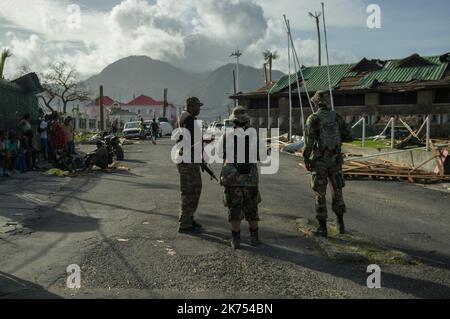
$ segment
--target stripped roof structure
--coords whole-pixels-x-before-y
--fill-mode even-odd
[[[330,65],[330,72],[331,84],[333,88],[342,91],[370,90],[379,87],[396,85],[401,86],[413,83],[425,83],[436,84],[441,83],[450,84],[450,71],[449,67],[450,61],[450,54],[439,56],[422,57],[417,54],[414,54],[404,59],[388,60],[389,61],[363,59],[357,63],[349,64]],[[327,66],[314,66],[312,67],[303,67],[302,70],[305,82],[302,81],[302,77],[300,71],[296,74],[292,74],[290,78],[286,75],[273,85],[268,85],[254,92],[243,93],[242,95],[258,95],[262,93],[276,94],[285,91],[288,87],[290,82],[293,87],[296,87],[297,76],[299,78],[302,93],[306,92],[305,87],[305,83],[308,91],[313,92],[320,90],[327,90],[329,86],[327,71]]]

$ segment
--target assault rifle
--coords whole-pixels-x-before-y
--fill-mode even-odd
[[[215,179],[218,183],[219,181],[217,177],[216,177],[214,173],[204,159],[203,161],[202,159],[202,163],[200,164],[202,172],[205,172],[209,174],[211,178],[211,180]]]

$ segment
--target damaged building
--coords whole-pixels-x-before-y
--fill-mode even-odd
[[[415,54],[403,59],[391,60],[372,60],[364,59],[354,64],[330,65],[330,74],[335,108],[345,119],[349,124],[356,123],[362,116],[366,117],[369,133],[379,133],[379,128],[384,126],[391,117],[400,118],[407,121],[413,126],[418,125],[429,115],[431,120],[431,134],[435,137],[448,137],[450,133],[450,54],[423,57]],[[310,97],[318,90],[328,90],[329,84],[326,66],[302,67],[304,83],[300,73],[292,75],[289,82],[289,76],[285,76],[278,81],[271,83],[253,92],[240,93],[230,98],[238,100],[239,104],[247,108],[252,118],[252,124],[256,127],[280,127],[282,132],[287,132],[289,128],[289,83],[291,83],[292,95],[292,125],[294,134],[301,134],[301,120],[300,103],[296,76],[299,80],[301,88],[301,100],[304,112],[305,118],[311,114],[310,104],[305,89],[305,83]],[[270,124],[268,120],[268,109],[270,97]]]
[[[22,118],[25,113],[29,113],[35,122],[43,112],[40,108],[36,94],[43,92],[43,89],[36,74],[35,73],[31,73],[12,81],[7,81],[0,78],[0,130],[16,130],[18,121]]]

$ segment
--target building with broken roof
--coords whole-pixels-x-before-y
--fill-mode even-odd
[[[446,137],[450,136],[450,54],[424,57],[414,54],[404,59],[390,60],[373,60],[363,59],[357,63],[352,64],[330,65],[330,75],[335,108],[349,123],[354,123],[363,116],[370,127],[382,126],[391,117],[400,117],[404,119],[414,118],[422,120],[430,114],[432,123],[432,132],[434,136]],[[270,95],[270,127],[279,127],[284,132],[288,131],[289,123],[289,83],[291,83],[292,95],[292,109],[293,133],[301,134],[301,118],[300,105],[303,106],[305,118],[311,114],[307,90],[310,97],[318,90],[328,90],[329,84],[326,66],[302,67],[303,78],[300,73],[289,76],[285,76],[278,81],[268,84],[264,87],[253,92],[240,93],[230,98],[238,100],[239,104],[248,108],[254,127],[268,127],[268,99]],[[301,100],[300,101],[297,86],[297,77],[300,83]]]
[[[26,113],[30,114],[33,121],[37,121],[40,115],[43,113],[39,106],[38,100],[36,95],[42,92],[43,90],[36,74],[35,73],[31,73],[13,81],[7,81],[0,78],[0,129],[17,130],[17,123],[23,116]]]

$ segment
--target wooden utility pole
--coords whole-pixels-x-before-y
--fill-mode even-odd
[[[103,95],[103,86],[100,86],[100,96],[99,100],[100,110],[100,130],[103,131],[105,130],[104,116],[104,112]]]
[[[236,74],[234,70],[233,71],[233,77],[234,93],[234,106],[236,107],[238,103],[236,95],[237,95],[236,79]]]
[[[235,57],[236,59],[236,89],[238,93],[239,91],[239,75],[240,77],[239,70],[239,62],[241,55],[242,57],[242,53],[239,49],[235,51],[229,56],[231,57]]]
[[[318,65],[321,66],[321,42],[320,25],[320,18],[322,14],[321,12],[315,12],[314,14],[310,12],[309,13],[309,14],[311,17],[315,19],[316,23],[318,40]]]
[[[168,90],[166,87],[164,90],[164,104],[163,113],[163,117],[166,117],[166,112],[168,104],[167,100],[168,96]]]

